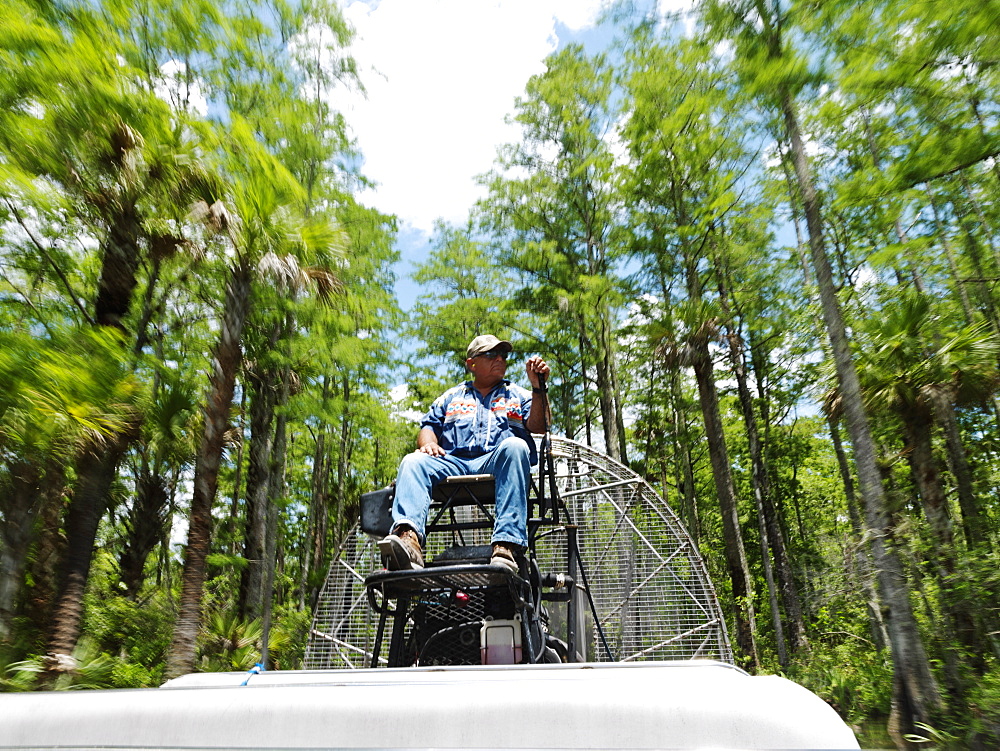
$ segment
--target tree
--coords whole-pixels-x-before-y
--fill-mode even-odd
[[[640,28],[632,42],[627,82],[629,117],[623,129],[632,163],[627,182],[632,195],[633,223],[640,258],[655,275],[677,276],[680,300],[663,300],[662,306],[676,306],[678,312],[658,328],[652,343],[670,355],[669,367],[692,366],[695,375],[715,487],[722,517],[724,550],[736,613],[736,633],[742,661],[754,668],[759,667],[752,577],[747,560],[714,372],[714,358],[710,347],[719,337],[720,310],[706,297],[714,270],[709,257],[727,243],[722,229],[727,213],[738,205],[735,182],[746,156],[738,139],[712,124],[724,101],[724,91],[702,44],[684,42],[670,48],[658,47],[650,37],[648,29]]]
[[[996,383],[1000,343],[985,323],[965,327],[952,333],[940,321],[927,298],[914,292],[902,298],[882,319],[876,332],[862,331],[864,345],[857,361],[865,400],[874,411],[893,414],[901,424],[905,451],[933,540],[932,555],[940,580],[943,606],[961,643],[971,656],[985,652],[975,625],[974,607],[968,593],[970,587],[960,569],[958,540],[955,536],[939,462],[932,441],[936,416],[952,411],[955,404],[980,402]],[[951,664],[950,689],[954,702],[964,704],[967,700],[953,655],[947,658]],[[927,335],[933,326],[933,338]]]
[[[73,219],[77,231],[96,242],[98,265],[91,309],[83,305],[57,257],[68,255],[63,248],[45,246],[45,239],[37,237],[28,217],[9,203],[33,245],[52,261],[53,269],[86,323],[130,333],[120,345],[139,351],[146,332],[128,331],[128,319],[139,281],[139,269],[150,247],[162,252],[180,242],[165,221],[150,221],[150,207],[168,195],[183,196],[197,176],[197,165],[180,160],[167,106],[147,88],[134,86],[138,71],[106,54],[102,44],[116,32],[84,9],[76,16],[70,8],[51,8],[46,47],[22,52],[34,58],[36,70],[27,75],[20,66],[17,74],[22,80],[5,123],[2,146],[28,204],[47,206],[45,222],[59,221],[51,209],[63,210]],[[142,416],[137,408],[116,435],[78,446],[72,491],[66,513],[66,546],[59,587],[48,630],[49,652],[69,656],[76,643],[83,597],[99,522],[109,505],[108,495],[124,453],[138,434]],[[26,101],[34,101],[39,113],[24,109]],[[157,219],[173,216],[173,210],[160,210]],[[42,196],[52,186],[56,198]]]
[[[603,56],[587,57],[581,47],[571,46],[547,59],[547,71],[529,80],[525,97],[518,99],[514,121],[523,127],[524,142],[502,149],[498,168],[486,178],[491,193],[481,209],[498,248],[497,262],[521,270],[528,282],[518,300],[531,304],[536,313],[554,317],[564,337],[578,342],[578,370],[585,404],[589,399],[588,369],[593,369],[605,446],[610,456],[627,463],[626,438],[616,358],[615,320],[621,301],[621,285],[615,276],[615,263],[619,253],[614,230],[620,199],[614,183],[613,158],[608,139],[612,121],[611,71]]]
[[[168,370],[153,379],[153,404],[143,424],[143,437],[137,450],[139,466],[135,470],[136,481],[135,496],[123,520],[125,537],[119,557],[120,574],[125,596],[132,601],[136,600],[146,580],[145,566],[149,555],[170,531],[172,503],[180,471],[192,458],[192,418],[196,410],[195,397],[187,383]]]
[[[439,220],[436,224],[431,250],[426,261],[417,264],[411,278],[424,289],[415,302],[412,313],[412,333],[425,347],[417,352],[418,357],[431,357],[440,361],[458,378],[465,377],[464,352],[469,342],[480,333],[496,333],[507,336],[519,326],[521,317],[506,304],[509,300],[504,291],[507,281],[499,268],[494,264],[482,242],[476,240],[471,228],[462,229],[450,226]]]
[[[862,399],[860,385],[824,240],[822,214],[799,123],[795,98],[810,81],[804,60],[796,54],[785,36],[790,17],[780,4],[754,0],[724,3],[711,1],[704,4],[706,20],[712,33],[734,42],[736,67],[748,89],[763,105],[780,114],[784,128],[782,134],[790,145],[799,196],[803,205],[822,313],[829,339],[866,510],[867,531],[870,536],[883,605],[890,610],[889,631],[896,681],[893,689],[902,732],[912,732],[918,723],[933,723],[943,706],[906,590],[903,566],[891,544],[892,530],[889,511],[881,481],[869,420]]]
[[[234,257],[228,264],[226,291],[218,341],[215,346],[204,409],[204,430],[197,453],[179,612],[167,666],[168,675],[176,676],[193,669],[203,587],[212,533],[212,509],[218,486],[218,475],[226,433],[229,428],[229,413],[243,350],[243,333],[252,303],[252,281],[257,268],[266,259],[315,248],[332,249],[338,241],[332,226],[322,223],[306,224],[296,213],[302,202],[302,189],[291,175],[258,145],[245,124],[237,121],[226,136],[231,152],[226,155],[226,172],[242,179],[229,187],[234,209],[231,215],[219,200],[203,201],[200,208],[204,221],[224,238]]]
[[[109,440],[133,417],[131,406],[138,384],[129,376],[122,360],[119,335],[79,329],[61,332],[49,341],[33,339],[25,332],[9,331],[3,335],[3,354],[0,358],[0,382],[5,384],[0,405],[0,452],[6,458],[0,466],[0,509],[4,522],[0,530],[0,642],[11,637],[15,605],[35,528],[44,507],[59,501],[68,467],[67,457],[80,446]]]

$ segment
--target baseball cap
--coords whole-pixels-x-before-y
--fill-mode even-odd
[[[497,349],[507,353],[511,352],[513,348],[511,342],[499,339],[492,335],[481,335],[472,340],[468,346],[467,351],[467,358],[471,359],[476,356],[492,350]]]

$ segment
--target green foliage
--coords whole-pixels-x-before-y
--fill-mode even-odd
[[[120,336],[114,331],[96,331],[89,328],[55,332],[52,337],[41,338],[19,331],[0,331],[0,380],[4,385],[0,399],[0,450],[19,452],[37,457],[48,452],[69,452],[86,440],[100,441],[119,429],[134,413],[140,386],[126,371]]]
[[[503,337],[510,336],[510,310],[507,301],[505,273],[492,261],[483,245],[472,238],[469,229],[464,231],[438,221],[428,259],[418,265],[411,278],[427,290],[416,299],[411,320],[411,332],[416,339],[425,343],[418,355],[435,358],[457,381],[465,374],[464,355],[468,342],[481,333],[491,333]]]
[[[970,715],[972,720],[966,736],[966,740],[977,737],[988,742],[1000,738],[1000,668],[994,663],[990,670],[983,675],[970,693]]]
[[[85,635],[80,640],[71,658],[73,665],[71,670],[60,671],[53,680],[46,680],[44,686],[49,690],[77,690],[115,688],[114,678],[117,663],[115,659],[100,651],[94,641]],[[45,658],[34,656],[22,661],[8,664],[5,670],[4,687],[8,690],[28,690],[37,687],[39,680],[47,675]]]
[[[31,660],[17,660],[19,661],[2,664],[2,674],[0,674],[0,692],[30,691],[34,688],[38,672],[37,663]]]
[[[219,672],[251,669],[258,660],[260,655],[260,642],[262,634],[260,619],[245,621],[230,612],[212,611],[207,617],[201,639],[199,667],[202,672]]]
[[[571,437],[598,421],[611,456],[625,459],[621,394],[617,384],[616,341],[612,331],[620,320],[626,286],[616,272],[624,251],[615,217],[621,212],[624,198],[618,187],[612,148],[605,138],[617,114],[612,94],[613,72],[604,54],[588,55],[581,46],[571,45],[547,58],[545,72],[529,79],[524,96],[517,99],[513,121],[522,127],[522,143],[502,146],[496,168],[482,179],[490,194],[476,209],[483,230],[491,239],[493,263],[504,274],[505,289],[496,290],[512,301],[504,310],[508,325],[523,337],[525,350],[541,352],[554,365],[552,383],[553,425]]]
[[[910,294],[895,302],[878,322],[869,320],[870,329],[860,334],[859,369],[868,402],[876,409],[900,410],[931,409],[936,393],[946,393],[949,399],[961,402],[978,402],[991,389],[997,378],[996,363],[1000,348],[996,335],[985,322],[954,329],[954,324],[934,314],[931,303],[925,296]]]
[[[889,715],[892,678],[892,666],[886,655],[877,651],[864,639],[840,638],[831,642],[825,641],[814,645],[807,662],[793,666],[788,676],[813,691],[829,703],[850,723],[858,724],[869,718],[885,718]]]
[[[312,613],[293,607],[284,607],[275,612],[269,639],[269,661],[274,669],[296,669],[302,664],[311,625]]]

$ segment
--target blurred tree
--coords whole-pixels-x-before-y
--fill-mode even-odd
[[[736,636],[742,662],[753,670],[759,668],[752,575],[748,566],[715,376],[712,346],[720,337],[721,311],[708,296],[714,271],[711,256],[727,243],[722,227],[729,211],[738,206],[736,180],[747,157],[738,138],[713,123],[726,105],[721,79],[710,72],[712,63],[706,47],[695,42],[666,48],[653,43],[646,28],[639,30],[630,47],[627,85],[629,117],[622,131],[633,163],[628,177],[638,258],[654,273],[678,277],[678,299],[664,299],[660,306],[675,308],[666,324],[656,325],[651,344],[668,355],[668,367],[690,366],[694,370],[716,492],[722,516],[724,550],[736,613]],[[729,112],[729,120],[735,132],[737,117]]]
[[[858,370],[866,400],[874,411],[893,414],[901,423],[904,448],[933,540],[931,556],[940,580],[942,606],[959,641],[969,656],[980,656],[986,651],[985,640],[976,625],[975,607],[968,594],[973,587],[959,565],[959,544],[954,532],[938,457],[932,442],[935,422],[963,401],[978,403],[995,386],[1000,343],[984,323],[950,332],[925,297],[914,293],[897,301],[873,330],[862,331]],[[949,650],[951,700],[959,707],[967,701],[954,650]],[[983,664],[980,657],[971,658],[982,672]]]
[[[227,153],[223,154],[224,171],[235,181],[231,184],[232,215],[220,201],[202,205],[201,212],[206,224],[225,238],[223,247],[234,255],[225,261],[229,270],[218,342],[215,347],[204,414],[204,432],[196,455],[194,484],[179,612],[167,666],[167,675],[174,676],[193,670],[203,588],[212,534],[212,509],[218,486],[218,476],[236,378],[242,360],[244,328],[252,305],[253,274],[294,253],[300,257],[316,251],[332,251],[342,239],[330,222],[308,222],[301,218],[302,188],[286,170],[258,144],[244,122],[236,120],[225,135]]]
[[[417,353],[419,357],[431,358],[447,369],[449,378],[460,379],[467,377],[465,366],[465,350],[471,340],[481,334],[492,333],[505,339],[520,324],[519,317],[504,304],[510,301],[510,280],[488,255],[482,244],[474,239],[471,228],[461,229],[449,226],[439,219],[431,242],[432,248],[426,261],[417,264],[411,278],[425,289],[416,299],[411,316],[413,336],[425,344]]]
[[[588,57],[580,46],[570,46],[548,58],[546,72],[531,78],[513,120],[524,130],[523,142],[502,148],[497,169],[485,178],[491,192],[480,208],[497,247],[496,264],[521,271],[527,283],[517,300],[540,316],[550,317],[560,343],[576,341],[578,361],[572,369],[562,366],[562,372],[578,375],[582,403],[589,402],[588,369],[593,368],[605,449],[614,459],[627,463],[622,397],[617,371],[615,330],[622,299],[622,286],[615,273],[616,258],[621,257],[615,230],[621,199],[615,184],[613,154],[608,139],[614,117],[611,96],[612,70],[603,56]]]
[[[859,381],[826,249],[820,203],[799,122],[796,99],[813,80],[806,57],[796,51],[789,40],[793,19],[782,4],[763,0],[738,0],[731,2],[709,0],[703,4],[706,24],[715,38],[734,44],[734,65],[747,92],[765,108],[781,115],[784,137],[790,145],[798,193],[804,209],[816,282],[854,453],[883,605],[892,613],[888,622],[895,674],[895,704],[901,735],[915,730],[918,723],[935,723],[943,706],[905,586],[906,579],[901,561],[891,544],[892,526],[867,413],[862,400]]]

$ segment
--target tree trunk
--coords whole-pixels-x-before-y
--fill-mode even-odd
[[[108,507],[110,488],[117,475],[118,466],[130,443],[137,437],[139,425],[134,422],[131,432],[116,433],[103,445],[92,444],[77,459],[77,484],[70,501],[65,520],[66,545],[60,581],[49,627],[47,652],[51,655],[71,655],[77,644],[83,611],[83,601],[92,561],[99,524]],[[50,667],[58,673],[68,663],[58,658],[51,658]]]
[[[325,422],[320,425],[315,439],[307,529],[308,539],[302,576],[302,600],[311,610],[314,606],[322,584],[318,577],[325,575],[326,570],[325,566],[328,535],[329,512],[328,508],[329,490],[329,459],[327,447],[327,427]],[[323,376],[324,403],[328,392],[328,376]]]
[[[770,478],[763,444],[760,438],[752,395],[747,381],[745,350],[742,337],[737,329],[731,328],[727,337],[733,369],[737,382],[738,395],[747,435],[752,464],[752,485],[760,524],[765,574],[768,579],[769,593],[773,599],[774,582],[769,555],[773,555],[774,566],[777,570],[781,599],[790,632],[792,651],[797,652],[808,649],[808,640],[800,601],[793,577],[791,564],[772,496]],[[774,612],[776,636],[779,641],[779,658],[784,649],[782,625],[779,612]],[[720,298],[724,309],[728,314],[727,294],[725,288],[720,285]],[[787,667],[787,656],[781,666]]]
[[[873,643],[880,649],[885,649],[890,642],[874,582],[875,578],[871,561],[863,545],[864,527],[858,507],[852,474],[842,443],[838,421],[833,416],[829,416],[828,421],[833,445],[845,493],[849,518],[852,526],[854,541],[854,557],[855,569],[865,595],[865,603],[869,618],[869,627]]]
[[[124,520],[126,535],[119,557],[119,568],[126,598],[135,602],[145,580],[144,573],[146,562],[151,552],[169,536],[172,518],[171,497],[174,481],[164,474],[171,472],[171,467],[158,456],[156,451],[147,445],[141,451],[141,458],[136,480],[135,497]],[[160,262],[157,257],[153,263],[153,271],[143,304],[143,322],[140,326],[134,353],[137,357],[142,349],[141,339],[146,339],[145,331],[152,316],[152,285],[159,275]],[[153,385],[153,395],[154,401],[162,391],[160,376],[154,374]],[[161,336],[155,339],[156,356],[162,361],[164,356]],[[173,473],[179,471],[174,466]]]
[[[271,469],[268,490],[267,525],[265,539],[265,576],[263,590],[262,615],[262,661],[266,668],[269,663],[269,647],[273,605],[275,597],[274,589],[275,575],[278,568],[279,531],[280,509],[283,508],[286,489],[285,473],[288,438],[286,406],[290,396],[291,368],[287,365],[282,368],[281,384],[278,399],[278,410],[275,422]],[[289,319],[286,331],[291,332],[291,320]]]
[[[83,607],[83,597],[87,582],[99,523],[108,506],[108,492],[117,474],[119,464],[131,443],[139,437],[139,424],[134,422],[124,430],[84,448],[77,457],[77,481],[65,519],[66,538],[65,557],[61,567],[61,581],[52,612],[47,648],[50,655],[71,655],[76,646]],[[136,275],[142,256],[138,239],[145,234],[134,201],[123,199],[108,220],[108,231],[101,244],[101,271],[94,306],[96,325],[125,330],[123,321],[129,310],[137,281]],[[48,663],[57,672],[70,663],[52,657]]]
[[[682,392],[679,375],[675,369],[668,369],[667,378],[669,379],[671,394],[671,408],[673,412],[676,436],[674,441],[675,449],[675,458],[680,476],[678,480],[683,500],[683,516],[689,534],[694,542],[698,543],[700,532],[694,471],[691,455],[692,438],[688,429],[687,417],[688,413]]]
[[[753,588],[739,522],[737,505],[714,379],[713,368],[706,337],[699,337],[699,341],[692,344],[691,358],[697,381],[711,464],[722,517],[725,557],[730,577],[736,612],[736,632],[741,661],[749,671],[760,668],[756,642],[756,627],[753,600]]]
[[[615,380],[612,345],[607,311],[600,311],[597,316],[598,344],[596,351],[596,378],[606,452],[610,458],[624,464],[625,456],[623,449],[624,436],[619,433],[619,417],[616,405]]]
[[[0,486],[0,516],[3,520],[0,530],[0,642],[7,642],[12,634],[17,597],[22,585],[29,549],[34,536],[35,525],[42,503],[40,467],[37,462],[21,461],[12,463],[9,469],[9,482],[4,486]]]
[[[65,482],[67,466],[60,459],[50,457],[41,490],[41,505],[36,527],[38,533],[33,553],[29,560],[28,568],[33,585],[26,594],[24,608],[29,621],[42,627],[50,622],[58,587],[57,564],[64,556],[64,537],[61,524],[68,499]]]
[[[351,382],[346,375],[341,380],[341,396],[342,404],[337,470],[335,486],[334,513],[334,544],[339,546],[344,535],[350,527],[350,523],[345,519],[346,513],[348,488],[347,483],[353,446],[352,431],[353,426]]]
[[[757,514],[763,568],[766,582],[779,662],[782,668],[788,668],[788,659],[783,622],[777,596],[771,554],[773,546],[770,539],[764,511],[764,496],[768,491],[769,484],[763,470],[764,466],[762,451],[751,395],[747,384],[746,371],[741,339],[736,330],[731,328],[726,336],[729,346],[730,359],[737,382],[738,396],[747,437],[752,466],[751,482]],[[725,300],[725,290],[721,290],[721,300]],[[728,314],[727,306],[723,301],[723,310]]]
[[[239,541],[240,533],[240,503],[243,484],[244,462],[247,406],[247,387],[240,390],[240,402],[238,412],[238,422],[236,429],[239,439],[236,446],[234,479],[230,500],[228,517],[225,522],[225,531],[230,554],[237,555],[240,551]]]
[[[167,479],[155,472],[150,472],[145,462],[137,480],[135,497],[124,523],[127,535],[119,559],[121,578],[126,598],[135,601],[145,580],[144,573],[146,562],[150,554],[163,537],[169,526],[168,502],[169,498]]]
[[[247,620],[259,618],[263,611],[264,584],[268,565],[266,558],[266,540],[273,451],[275,408],[278,396],[277,370],[253,367],[247,373],[246,381],[252,392],[250,403],[250,433],[246,491],[246,520],[243,553],[246,565],[242,572],[239,593],[238,610],[241,617]]]
[[[831,346],[849,434],[853,445],[859,483],[866,510],[867,535],[870,539],[882,603],[889,613],[887,622],[895,677],[894,703],[899,714],[900,724],[907,732],[918,732],[917,723],[936,725],[942,702],[909,599],[904,568],[891,542],[893,529],[876,459],[875,447],[861,395],[861,391],[823,238],[821,212],[791,95],[784,91],[779,100],[790,142],[796,176],[806,216],[810,247],[823,316]]]
[[[910,406],[901,413],[907,446],[907,455],[927,522],[935,539],[938,562],[948,574],[953,574],[957,566],[952,524],[948,511],[948,502],[941,479],[937,458],[934,454],[931,438],[932,423],[930,414],[924,410]]]
[[[196,655],[196,641],[201,621],[201,605],[212,532],[212,507],[216,495],[225,435],[229,427],[229,415],[242,354],[241,338],[250,305],[251,271],[245,259],[239,259],[239,265],[233,269],[227,288],[220,338],[215,349],[209,380],[210,384],[204,411],[204,430],[196,458],[187,543],[182,577],[179,610],[166,667],[166,677],[174,677],[193,671]]]
[[[934,539],[933,551],[931,557],[938,575],[941,603],[952,630],[969,655],[983,655],[983,650],[978,638],[965,583],[959,570],[951,519],[948,512],[948,502],[940,474],[938,458],[934,455],[931,437],[932,420],[929,412],[911,407],[902,416],[911,470],[921,499],[925,517]],[[951,691],[958,707],[965,704],[965,690],[956,664],[951,666]],[[947,659],[954,660],[954,650],[947,650]]]
[[[608,360],[611,391],[613,398],[613,408],[619,444],[620,462],[624,465],[628,466],[627,436],[622,405],[622,394],[618,376],[618,368],[616,363],[615,354],[614,336],[609,336],[608,349]]]
[[[586,445],[593,445],[592,426],[592,422],[588,397],[589,387],[589,382],[586,358],[587,358],[587,353],[585,333],[586,326],[582,316],[578,317],[578,335],[581,377],[580,380],[582,390],[580,403],[583,405],[583,413],[585,429]]]
[[[962,517],[962,527],[967,547],[971,551],[985,549],[987,541],[987,528],[978,497],[975,492],[972,472],[960,433],[954,407],[945,397],[941,396],[935,400],[934,409],[935,420],[942,430],[949,459],[949,466],[955,481]]]
[[[124,321],[132,302],[132,298],[137,282],[136,276],[142,257],[138,242],[144,233],[139,215],[134,204],[125,200],[118,211],[109,220],[109,229],[101,248],[102,265],[95,305],[95,321],[100,326],[109,326],[124,330]]]

